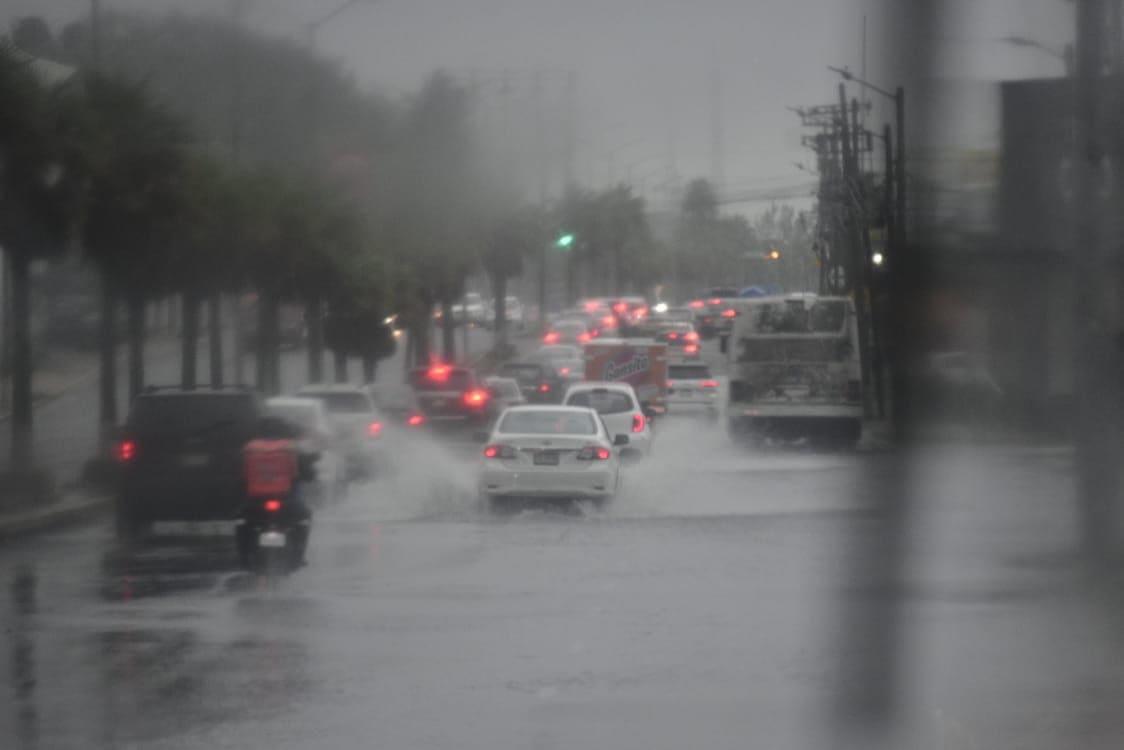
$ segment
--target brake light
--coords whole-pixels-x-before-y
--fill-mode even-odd
[[[632,418],[632,433],[640,433],[644,431],[646,423],[646,417],[642,414],[634,414]]]
[[[684,348],[684,353],[689,354],[697,354],[699,350],[698,344],[687,344]]]
[[[587,301],[583,306],[586,311],[591,312],[595,311],[599,308],[599,303],[595,301]]]
[[[721,304],[722,300],[719,298],[712,298],[708,300],[709,304],[713,305],[717,305]]]
[[[589,342],[591,338],[590,333],[586,332],[582,332],[578,337],[578,342],[583,344]]]
[[[369,424],[367,430],[369,437],[377,437],[381,434],[383,427],[382,423],[378,421],[374,421]]]
[[[665,384],[667,388],[674,388],[675,386],[675,382],[671,380],[667,380]]]
[[[602,318],[602,325],[606,328],[615,328],[617,324],[616,325],[616,320],[612,315],[607,315]]]
[[[669,332],[667,335],[667,339],[670,340],[674,340],[678,339],[678,333],[674,332]]]
[[[737,311],[731,308],[728,308],[721,313],[721,316],[725,318],[733,318],[737,316]]]
[[[712,379],[703,380],[700,384],[702,388],[718,388],[718,382]]]
[[[618,302],[611,307],[616,313],[621,314],[627,311],[627,304],[622,302]]]
[[[136,457],[137,447],[135,441],[129,440],[122,440],[116,444],[116,457],[120,462],[125,463],[132,461]]]
[[[552,387],[547,383],[544,382],[539,385],[538,390],[541,393],[549,393]]]
[[[699,334],[695,331],[690,331],[684,334],[684,340],[691,342],[697,342],[699,339]]]
[[[634,311],[634,316],[639,319],[647,316],[649,311],[645,306]]]
[[[693,309],[700,309],[704,307],[705,303],[701,300],[692,300],[688,306]]]
[[[572,370],[568,367],[561,367],[559,370],[560,375],[564,376],[568,376]]]
[[[424,423],[425,419],[423,415],[419,414],[415,414],[408,417],[407,424],[410,426],[420,426]]]
[[[581,449],[576,456],[578,460],[589,461],[597,460],[602,461],[609,460],[612,454],[610,450],[601,446],[590,445]]]
[[[428,369],[427,376],[430,380],[439,381],[444,381],[448,379],[450,372],[450,366],[443,364],[435,364]]]
[[[473,407],[483,406],[487,401],[489,397],[487,391],[480,389],[473,389],[465,393],[463,398],[466,405]]]
[[[264,510],[271,513],[280,511],[282,507],[282,502],[277,499],[269,499],[264,502],[263,506]]]
[[[552,331],[546,334],[543,338],[543,342],[546,344],[557,344],[559,340],[559,333]]]
[[[492,444],[485,447],[484,452],[485,458],[494,459],[514,459],[516,456],[516,451],[514,447],[507,445]]]

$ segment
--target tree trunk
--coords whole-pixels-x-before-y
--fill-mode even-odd
[[[127,303],[128,363],[128,389],[130,400],[136,397],[144,388],[144,352],[146,333],[146,306],[144,296],[136,291],[129,293]]]
[[[100,376],[99,385],[99,436],[103,441],[107,440],[117,421],[117,370],[116,366],[117,322],[117,295],[112,283],[104,271],[100,277],[100,292],[99,357]]]
[[[442,347],[443,357],[446,362],[451,363],[455,362],[456,358],[455,327],[455,323],[453,316],[452,304],[447,298],[441,300],[442,320],[441,318],[442,340]]]
[[[319,296],[306,301],[305,315],[307,330],[307,353],[308,357],[307,378],[309,383],[321,383],[323,378],[323,305]]]
[[[199,295],[193,291],[185,291],[182,295],[182,306],[181,313],[182,321],[181,344],[181,387],[189,390],[195,388],[197,384],[197,350],[199,331]]]
[[[365,355],[362,359],[363,375],[365,384],[370,384],[375,382],[377,373],[377,358],[372,355]]]
[[[222,386],[224,382],[224,374],[221,303],[221,296],[218,292],[210,294],[207,299],[208,319],[208,333],[210,384],[214,387]]]
[[[493,348],[498,354],[506,352],[508,345],[506,311],[507,276],[501,273],[493,273],[491,283],[493,295],[494,319],[494,338]]]
[[[11,357],[12,377],[11,448],[11,468],[16,471],[30,467],[32,456],[32,359],[30,328],[30,261],[26,254],[9,250],[10,256],[11,287],[12,345]]]
[[[333,351],[334,369],[335,383],[347,383],[349,378],[348,375],[348,358],[345,351],[337,349]]]

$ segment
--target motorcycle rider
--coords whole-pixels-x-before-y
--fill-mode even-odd
[[[256,438],[247,444],[243,452],[243,466],[247,504],[243,517],[249,519],[263,512],[263,504],[268,498],[282,501],[276,517],[286,529],[294,568],[306,565],[305,555],[311,524],[311,511],[302,499],[302,481],[310,472],[315,458],[301,453],[298,449],[299,428],[279,418],[267,416],[259,422]],[[254,524],[244,521],[237,526],[236,541],[240,560],[244,567],[249,564],[251,552],[256,542],[253,535],[259,531]]]

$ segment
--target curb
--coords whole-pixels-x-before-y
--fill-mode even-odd
[[[47,508],[0,516],[0,541],[22,536],[39,533],[94,520],[108,510],[112,502],[109,496],[82,496],[79,498],[63,499]]]

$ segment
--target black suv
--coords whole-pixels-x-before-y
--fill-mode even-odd
[[[142,533],[152,522],[234,520],[244,504],[243,448],[255,435],[264,412],[256,392],[241,388],[184,390],[150,388],[134,399],[116,445],[116,456],[122,468],[116,508],[119,534],[128,537]]]
[[[431,430],[456,430],[462,428],[472,430],[487,429],[496,416],[496,406],[486,385],[477,379],[476,375],[469,369],[442,364],[435,364],[428,367],[411,370],[407,380],[416,394],[419,405]]]

